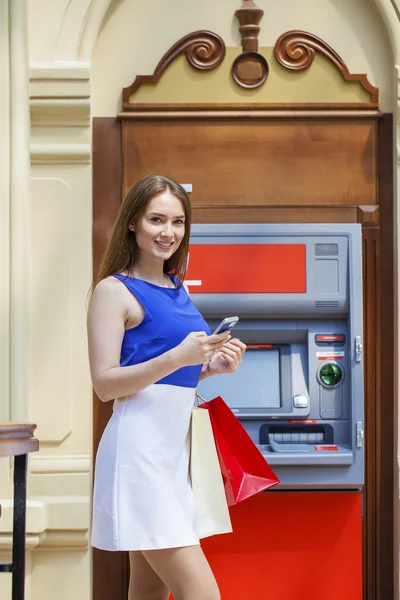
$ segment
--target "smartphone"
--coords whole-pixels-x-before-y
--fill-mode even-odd
[[[234,327],[239,320],[239,316],[234,316],[232,317],[228,317],[224,319],[223,320],[214,331],[213,334],[221,333],[231,329]]]

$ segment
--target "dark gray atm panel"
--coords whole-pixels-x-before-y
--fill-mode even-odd
[[[364,478],[363,451],[362,290],[361,227],[353,225],[198,225],[193,227],[191,237],[188,282],[192,298],[213,329],[223,317],[237,315],[241,318],[232,333],[249,345],[241,367],[234,375],[218,375],[199,382],[199,393],[207,398],[221,395],[236,414],[280,478],[282,488],[356,489],[362,487]],[[290,291],[291,250],[300,258],[296,266],[304,270],[304,290]],[[271,272],[276,272],[283,291],[269,291],[278,287],[268,278]],[[296,286],[301,286],[301,273],[296,272]],[[246,257],[246,264],[240,264],[241,251]],[[215,261],[209,261],[211,250],[215,255]],[[269,264],[259,262],[268,258]],[[248,260],[254,253],[254,261]],[[265,252],[260,249],[269,245]]]

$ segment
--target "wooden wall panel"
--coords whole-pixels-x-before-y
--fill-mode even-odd
[[[116,118],[95,118],[93,122],[93,248],[93,271],[97,272],[100,260],[110,236],[114,221],[117,215],[122,198],[121,177],[122,162],[121,157],[121,124]]]
[[[93,122],[93,272],[97,273],[100,261],[112,231],[113,224],[118,212],[122,197],[121,180],[121,132],[120,123],[114,118],[96,118]],[[98,443],[104,428],[112,412],[112,403],[102,404],[95,395],[94,400],[94,451],[96,452]]]
[[[272,206],[254,207],[242,207],[238,206],[230,207],[204,207],[194,206],[192,213],[192,218],[194,223],[357,223],[358,212],[356,207],[294,207],[276,207]]]
[[[265,205],[284,206],[298,205],[337,206],[350,206],[376,204],[376,121],[372,119],[356,120],[296,120],[292,119],[272,120],[182,120],[160,119],[153,121],[123,120],[123,189],[125,193],[136,180],[152,171],[172,176],[180,182],[193,184],[192,202],[193,206],[261,206]]]

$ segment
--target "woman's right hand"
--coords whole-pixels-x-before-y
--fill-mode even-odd
[[[231,336],[229,331],[221,333],[208,335],[204,332],[191,332],[175,349],[179,361],[183,366],[187,366],[203,364],[230,339]]]

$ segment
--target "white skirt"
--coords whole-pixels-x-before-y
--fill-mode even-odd
[[[190,421],[194,398],[195,389],[163,384],[154,384],[135,394],[115,400],[113,414],[105,429],[98,448],[95,470],[91,544],[96,548],[113,551],[123,550],[128,551],[157,549],[195,545],[199,544],[194,501],[189,475],[190,437]]]

